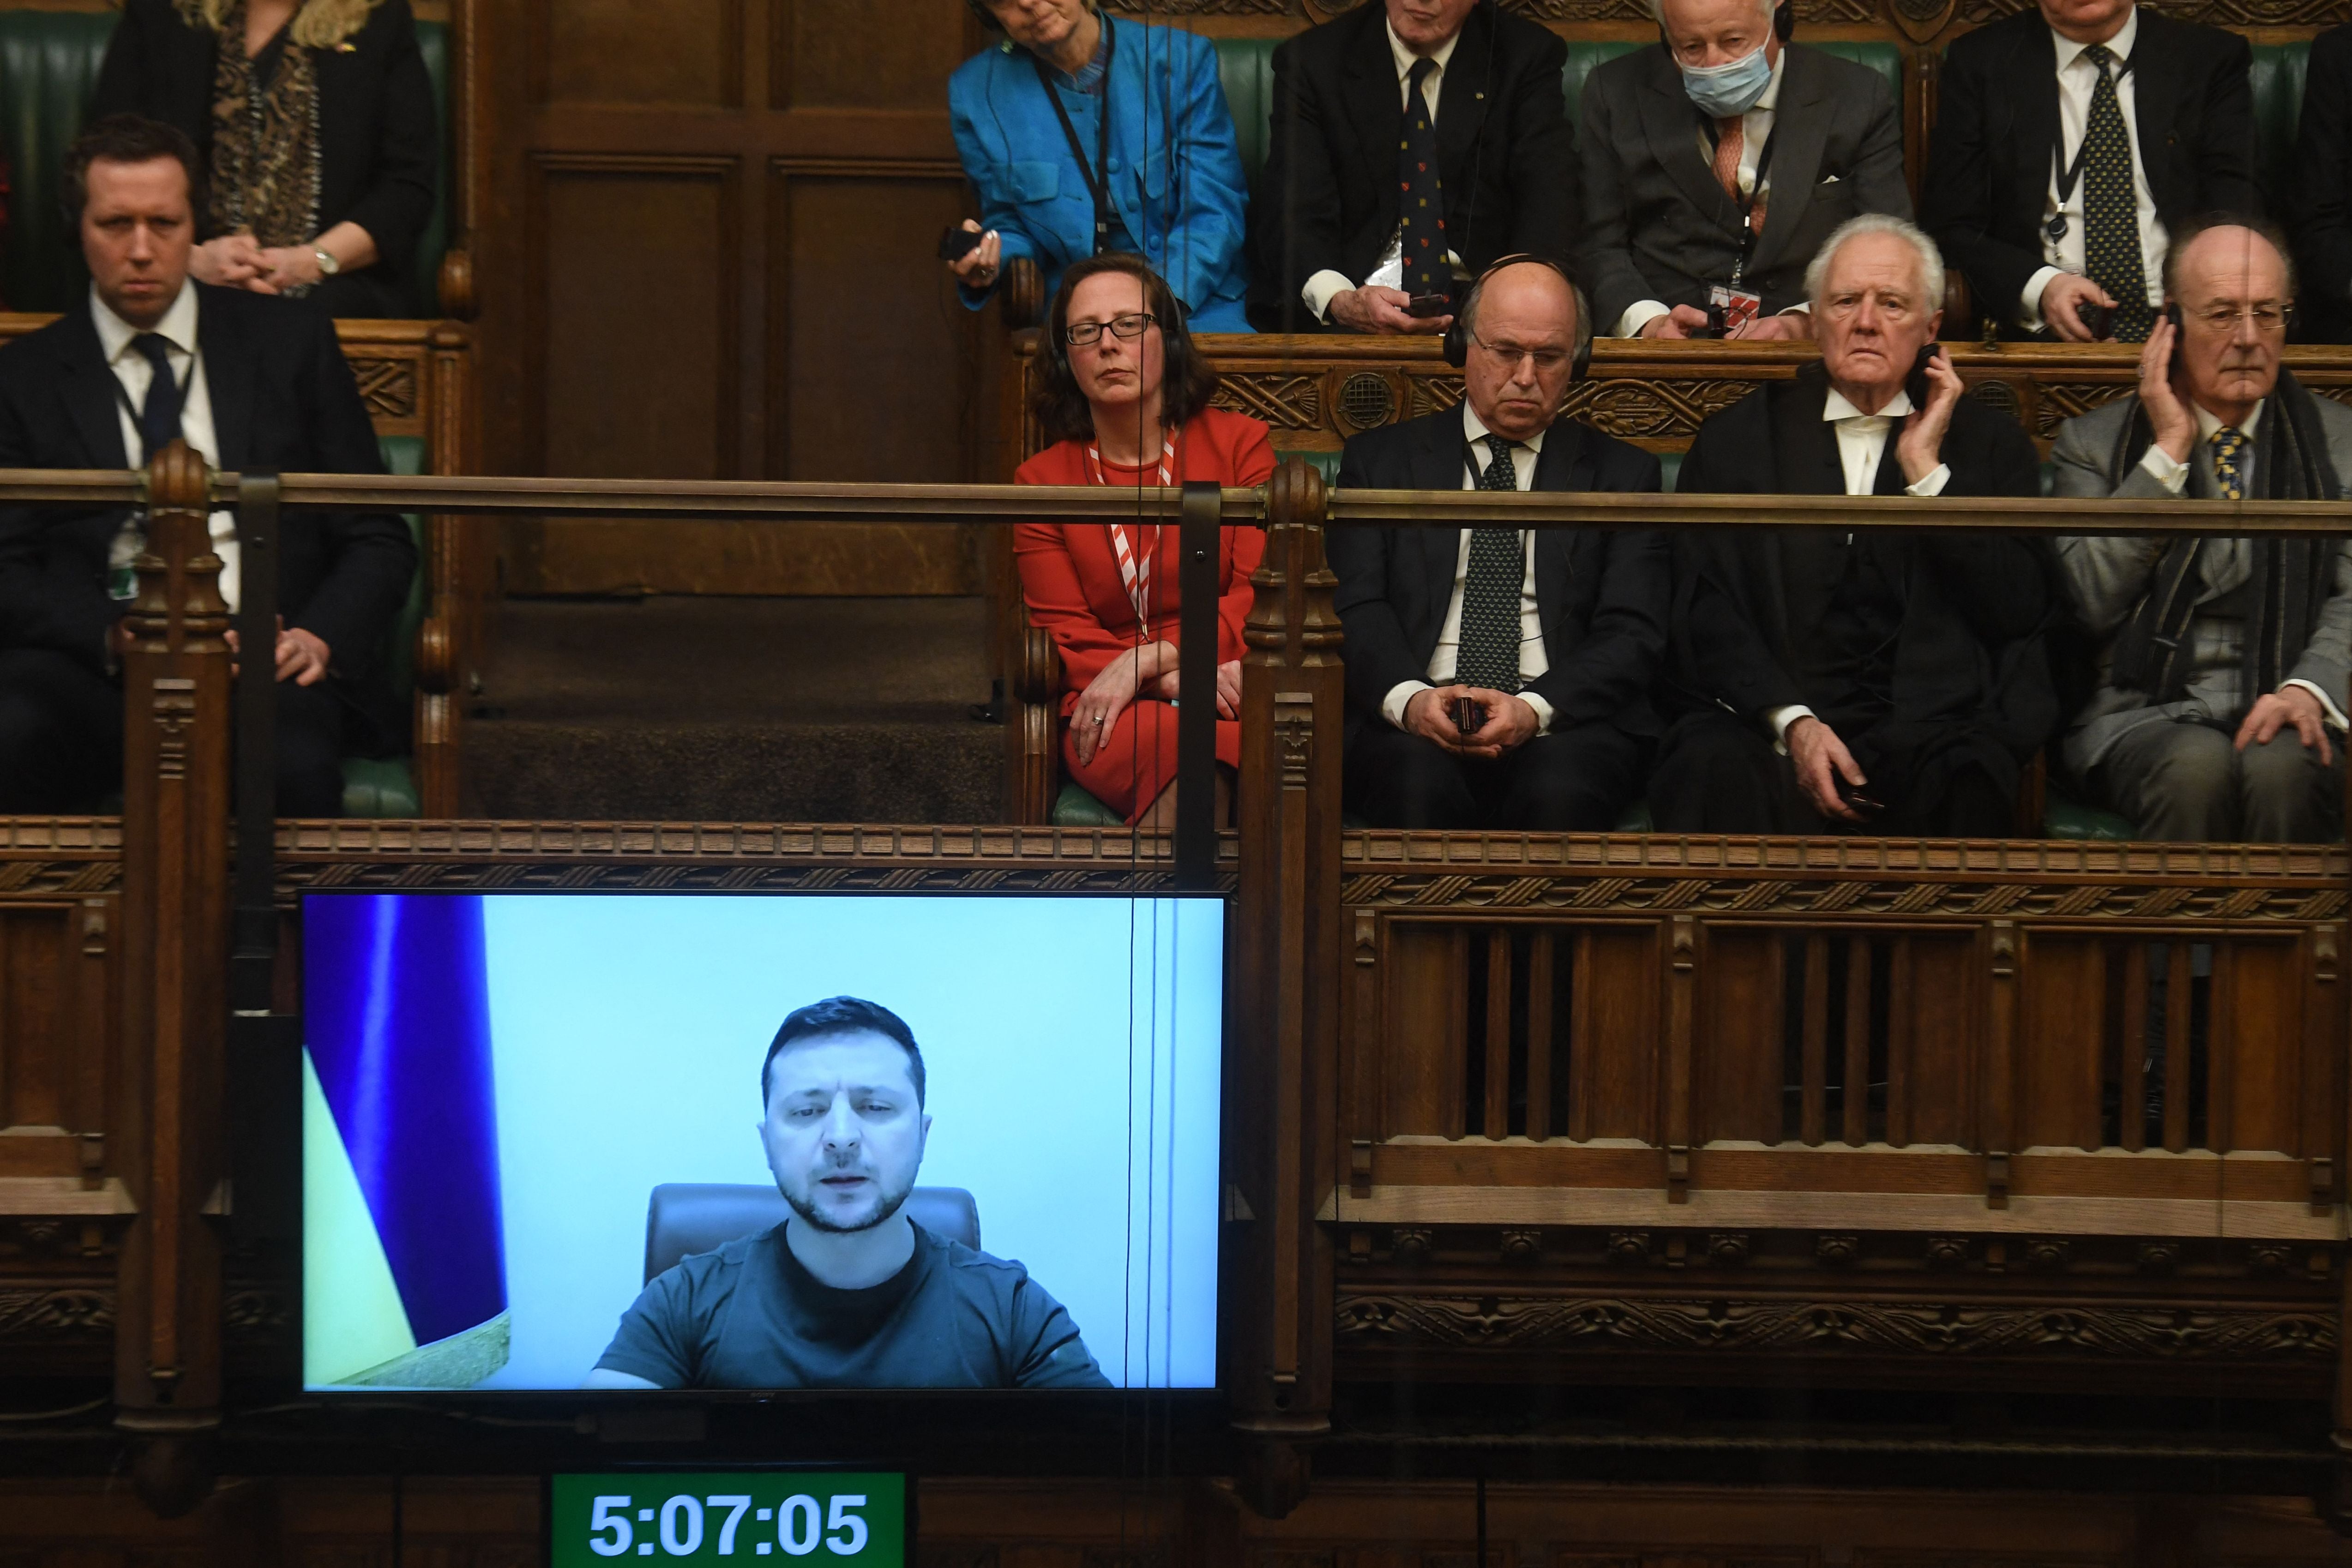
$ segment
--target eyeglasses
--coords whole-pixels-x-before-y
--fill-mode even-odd
[[[2192,312],[2193,317],[2206,330],[2219,335],[2232,332],[2241,319],[2250,318],[2257,333],[2267,337],[2284,331],[2290,308],[2270,303],[2262,303],[2248,307],[2221,304]]]
[[[1130,313],[1118,316],[1106,322],[1084,321],[1066,326],[1065,341],[1070,346],[1084,346],[1096,343],[1107,329],[1118,340],[1132,340],[1139,337],[1157,320],[1151,313]]]
[[[1514,344],[1490,342],[1473,334],[1473,340],[1480,348],[1501,360],[1515,370],[1522,361],[1531,360],[1538,374],[1551,374],[1567,364],[1570,356],[1568,350],[1551,348],[1531,350]]]

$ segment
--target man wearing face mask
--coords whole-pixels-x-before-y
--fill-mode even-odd
[[[1964,35],[1949,47],[1940,81],[1927,174],[1922,188],[1922,222],[1969,284],[1973,311],[2009,336],[2052,335],[2065,340],[2146,340],[2162,298],[2159,275],[2169,232],[2200,212],[2259,213],[2248,41],[2232,31],[2174,19],[2124,0],[2041,0],[2039,5]]]
[[[1584,87],[1580,149],[1589,225],[1580,267],[1591,283],[1601,329],[1619,336],[1679,339],[1706,332],[1713,303],[1729,337],[1745,339],[1808,337],[1802,275],[1825,236],[1847,218],[1870,212],[1909,218],[1899,104],[1880,73],[1827,53],[1782,41],[1775,27],[1772,0],[1654,0],[1663,42],[1601,65]]]

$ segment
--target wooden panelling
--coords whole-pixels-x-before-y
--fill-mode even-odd
[[[553,101],[724,108],[742,102],[743,0],[532,0],[534,32],[544,49],[541,78],[542,96]]]
[[[537,228],[541,239],[542,362],[540,389],[545,471],[577,476],[710,478],[731,476],[736,343],[732,286],[736,221],[734,166],[725,160],[550,156],[541,161]]]
[[[2288,1046],[2304,1039],[2302,956],[2297,943],[2238,941],[2228,945],[2231,1007],[2223,1024],[2215,1030],[2217,1040],[2227,1036],[2232,1048],[2214,1055],[2212,1099],[2217,1107],[2227,1106],[2226,1121],[2216,1112],[2210,1145],[2218,1149],[2302,1153],[2300,1126],[2302,1052]],[[2243,1049],[2245,1042],[2260,1042],[2254,1049]]]
[[[1694,1071],[1699,1099],[1694,1134],[1696,1140],[1736,1139],[1774,1143],[1782,1135],[1780,1092],[1782,1081],[1784,938],[1778,931],[1711,928],[1706,932],[1701,981],[1700,1047]]]
[[[2023,974],[2023,1021],[2016,1055],[2016,1101],[2013,1124],[2019,1146],[2101,1147],[2102,1044],[2105,1014],[2105,950],[2096,939],[2068,936],[2035,936]]]
[[[944,106],[946,79],[967,56],[964,0],[896,0],[885,15],[868,0],[780,0],[774,27],[776,63],[771,78],[775,109],[887,109],[936,111]],[[907,305],[922,296],[918,291],[899,298]]]
[[[1419,1134],[1459,1137],[1464,1131],[1461,1102],[1465,1032],[1463,977],[1466,973],[1467,936],[1462,928],[1401,924],[1391,927],[1386,959],[1385,1070],[1381,1074],[1381,1135],[1390,1136]]]
[[[1917,934],[1901,938],[1902,963],[1907,967],[1910,1006],[1898,1015],[1908,1032],[1908,1049],[1890,1051],[1890,1144],[1975,1144],[1971,1086],[1975,1082],[1975,1044],[1980,1026],[1982,992],[1976,941],[1968,936]]]
[[[1573,984],[1571,1038],[1571,1123],[1577,1137],[1656,1139],[1658,1120],[1659,937],[1654,929],[1604,929],[1580,935]]]

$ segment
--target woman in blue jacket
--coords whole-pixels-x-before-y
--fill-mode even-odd
[[[949,87],[953,130],[965,172],[981,195],[983,239],[950,267],[965,305],[978,309],[994,289],[1007,258],[1028,256],[1041,267],[1049,298],[1066,266],[1100,251],[1126,251],[1143,256],[1185,305],[1191,332],[1248,332],[1244,314],[1245,182],[1213,46],[1199,36],[1102,16],[1090,0],[972,0],[976,11],[1007,37],[958,68]]]

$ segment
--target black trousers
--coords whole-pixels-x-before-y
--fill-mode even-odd
[[[0,650],[0,814],[73,814],[98,810],[122,787],[124,716],[121,684],[60,652],[46,649]],[[331,817],[341,815],[343,705],[322,683],[307,688],[284,681],[278,685],[277,811],[283,816]]]
[[[1677,720],[1662,741],[1648,792],[1655,828],[1664,832],[2005,838],[2014,833],[2014,795],[1979,768],[1964,765],[1934,770],[1926,784],[1859,825],[1821,815],[1798,786],[1793,764],[1759,728],[1721,712],[1699,712]]]
[[[1364,722],[1344,756],[1344,789],[1352,810],[1375,827],[1425,830],[1609,831],[1641,790],[1647,751],[1644,743],[1609,724],[1588,724],[1535,737],[1496,760],[1459,758],[1422,737],[1374,719]]]

